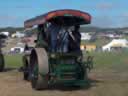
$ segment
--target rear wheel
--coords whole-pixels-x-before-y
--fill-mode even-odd
[[[40,55],[37,53],[32,53],[31,56],[30,60],[31,58],[30,62],[31,60],[31,67],[30,68],[31,72],[30,70],[31,78],[31,82],[32,88],[36,89],[37,90],[45,89],[48,88],[48,79],[44,78],[46,76],[41,75],[41,73],[39,71],[39,63],[38,65],[39,61],[37,60],[39,60],[38,56]],[[43,60],[43,56],[41,56],[42,58]],[[39,55],[36,55],[37,54]]]
[[[29,80],[29,64],[26,56],[23,56],[23,71],[24,69],[23,74],[23,79],[25,80]]]
[[[4,62],[4,58],[3,54],[0,54],[0,72],[2,72],[3,71],[5,66]]]

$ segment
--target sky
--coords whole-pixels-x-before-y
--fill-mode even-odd
[[[24,25],[24,21],[31,18],[45,13],[53,10],[60,9],[75,9],[87,12],[88,13],[92,16],[92,21],[90,25],[93,26],[102,27],[106,28],[107,27],[128,27],[128,5],[127,7],[128,1],[126,0],[0,0],[0,27],[23,27]]]

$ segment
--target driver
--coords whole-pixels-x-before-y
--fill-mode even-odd
[[[81,35],[79,31],[80,26],[79,25],[75,25],[74,30],[70,32],[69,39],[69,44],[70,42],[69,46],[69,50],[73,52],[80,52],[80,47],[81,39]]]
[[[59,31],[61,27],[61,26],[57,24],[54,22],[52,22],[51,25],[50,24],[47,30],[48,34],[49,32],[50,40],[50,46],[49,50],[52,52],[56,52],[57,38]]]
[[[58,35],[58,44],[57,48],[58,46],[58,51],[61,52],[68,52],[69,36],[69,30],[67,29],[70,29],[66,26],[61,26],[61,28]]]

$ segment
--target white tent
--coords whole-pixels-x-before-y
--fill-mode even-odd
[[[128,47],[128,41],[125,39],[113,39],[111,42],[106,45],[105,44],[102,48],[103,51],[111,51],[111,48],[114,47],[122,47],[123,48]]]
[[[0,32],[0,34],[2,34],[8,37],[9,36],[9,32]]]

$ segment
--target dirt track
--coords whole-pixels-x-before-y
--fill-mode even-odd
[[[111,73],[105,72],[107,73],[102,74],[99,72],[92,72],[90,75],[91,78],[93,78],[92,84],[93,85],[89,87],[91,88],[85,89],[87,88],[79,89],[60,89],[51,89],[39,91],[35,91],[31,88],[30,83],[23,80],[22,78],[22,74],[16,70],[13,70],[9,71],[0,73],[0,96],[128,96],[128,74],[125,73],[119,74],[115,72],[109,72]]]

